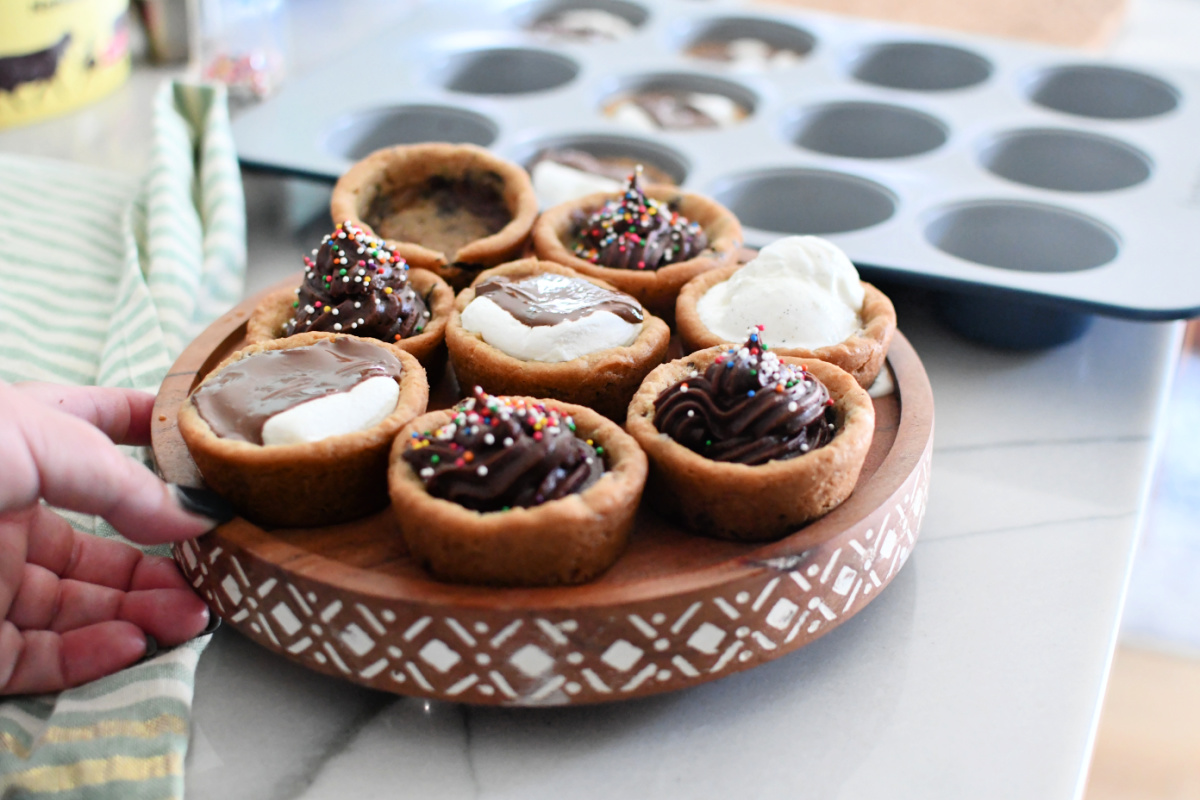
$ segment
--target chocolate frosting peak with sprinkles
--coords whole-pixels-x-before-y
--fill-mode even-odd
[[[654,425],[678,443],[712,460],[754,465],[796,457],[827,444],[836,433],[833,403],[826,387],[805,369],[784,363],[762,342],[758,327],[741,347],[725,351],[701,376],[698,371],[663,391],[655,401]]]
[[[621,198],[608,201],[597,211],[576,223],[573,251],[576,256],[595,264],[612,268],[640,270],[656,270],[667,265],[686,261],[700,254],[708,245],[708,239],[701,226],[671,209],[668,204],[646,197],[640,185],[641,167],[629,176],[627,188]]]
[[[472,397],[457,404],[452,420],[436,430],[414,434],[402,456],[432,495],[477,511],[501,511],[516,507],[530,507],[583,491],[603,474],[603,447],[576,436],[574,419],[558,410],[520,398],[490,396],[477,386]]]
[[[430,313],[423,299],[411,286],[408,279],[408,264],[379,238],[369,235],[362,228],[345,221],[324,237],[312,257],[304,257],[306,269],[302,285],[298,288],[293,317],[284,325],[284,336],[311,331],[338,332],[393,342],[421,333],[430,320]]]

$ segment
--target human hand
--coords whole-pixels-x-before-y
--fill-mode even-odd
[[[10,385],[0,381],[0,695],[51,692],[85,683],[130,666],[162,645],[178,645],[207,629],[211,614],[169,558],[150,556],[127,544],[79,533],[43,503],[103,517],[127,538],[147,545],[196,537],[233,515],[227,503],[208,491],[168,486],[140,464],[119,451],[114,444],[148,444],[153,396],[139,391],[31,383]]]

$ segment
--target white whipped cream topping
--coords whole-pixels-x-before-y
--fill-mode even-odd
[[[797,347],[812,349],[840,343],[860,329],[864,290],[854,266],[841,250],[826,240],[812,236],[795,236],[781,239],[762,249],[757,257],[735,272],[730,279],[714,286],[699,299],[696,310],[705,326],[726,341],[743,341],[750,326],[764,325],[764,340],[772,347]]]
[[[541,207],[548,208],[597,192],[620,192],[624,186],[621,182],[549,160],[544,160],[536,163],[531,172],[532,182]]]
[[[527,326],[487,297],[476,297],[462,312],[461,321],[465,330],[478,334],[490,345],[519,360],[554,363],[572,360],[600,350],[632,344],[641,331],[642,323],[630,323],[609,311],[598,311],[576,320],[568,320],[551,326]]]
[[[313,442],[334,436],[368,429],[378,424],[395,410],[399,396],[399,385],[392,377],[376,375],[361,382],[348,391],[335,393],[304,402],[269,418],[264,425],[262,435],[264,445],[281,445]]]

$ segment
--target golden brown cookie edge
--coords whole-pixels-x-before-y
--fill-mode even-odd
[[[519,165],[496,156],[486,149],[470,144],[426,143],[411,145],[403,145],[377,150],[353,165],[336,183],[331,196],[330,211],[334,224],[348,220],[374,235],[374,229],[362,219],[365,211],[388,183],[406,185],[446,171],[445,166],[458,163],[462,170],[474,167],[492,171],[501,176],[505,201],[512,218],[499,232],[464,245],[457,253],[446,253],[426,247],[417,242],[383,239],[413,267],[434,271],[457,291],[469,284],[479,265],[490,267],[508,260],[517,255],[527,243],[539,205],[529,175]],[[397,174],[403,174],[407,180],[397,180]]]
[[[410,421],[398,435],[391,452],[388,481],[393,511],[411,555],[442,581],[500,586],[545,586],[580,583],[594,578],[610,567],[623,551],[631,531],[647,475],[647,460],[637,443],[614,423],[589,408],[559,401],[523,398],[530,402],[539,402],[573,416],[578,436],[595,439],[610,456],[605,475],[582,492],[528,509],[480,513],[428,494],[419,478],[401,456],[412,434],[433,430],[453,418],[453,410],[434,411]]]
[[[200,416],[190,398],[182,403],[178,414],[179,429],[191,455],[208,485],[235,505],[241,514],[256,523],[272,527],[315,527],[355,519],[383,508],[387,504],[386,483],[387,454],[397,432],[410,420],[426,411],[429,389],[424,370],[413,355],[393,345],[369,339],[361,339],[392,352],[402,363],[400,394],[395,411],[373,428],[310,443],[269,447],[219,438]],[[307,346],[321,340],[343,338],[340,334],[314,332],[252,344],[230,355],[214,368],[198,387],[232,363],[259,352]]]
[[[652,185],[643,188],[647,196],[667,203],[691,220],[699,223],[709,238],[709,247],[697,257],[653,271],[624,270],[600,266],[574,255],[568,244],[576,210],[589,215],[609,200],[622,196],[623,192],[597,192],[548,209],[535,222],[532,235],[534,251],[538,258],[563,264],[581,273],[598,278],[635,297],[650,311],[673,325],[675,310],[675,299],[683,285],[697,276],[735,259],[744,239],[740,223],[730,211],[711,198],[681,191],[677,186]]]
[[[772,351],[781,356],[816,359],[834,364],[852,375],[863,388],[870,388],[883,366],[891,340],[897,328],[897,319],[894,306],[888,297],[872,284],[860,280],[864,290],[864,302],[860,315],[863,324],[859,331],[841,343],[811,350],[805,348],[772,346]],[[732,264],[697,276],[682,287],[677,298],[675,314],[676,329],[685,352],[693,352],[722,344],[741,344],[727,341],[711,331],[700,318],[696,304],[711,288],[728,279],[746,264]],[[769,331],[766,335],[769,344]]]
[[[464,391],[478,384],[490,393],[548,397],[565,402],[587,406],[620,423],[624,420],[628,404],[645,376],[665,358],[670,341],[670,332],[665,322],[646,311],[642,329],[630,345],[598,351],[567,362],[545,363],[524,361],[511,356],[485,342],[479,335],[466,331],[461,325],[461,313],[474,298],[474,286],[492,276],[501,275],[519,278],[549,272],[588,280],[610,290],[621,291],[605,281],[581,274],[560,264],[529,257],[482,272],[471,286],[459,293],[446,330],[446,343],[455,372]]]
[[[654,400],[666,389],[685,377],[694,369],[702,372],[729,347],[722,344],[662,365],[649,375],[630,405],[625,429],[641,444],[650,462],[649,494],[661,509],[683,522],[690,531],[713,537],[746,541],[767,541],[782,538],[802,525],[828,513],[848,497],[856,484],[874,433],[874,406],[868,394],[848,372],[821,360],[781,357],[785,363],[804,366],[827,386],[838,410],[838,431],[831,443],[798,457],[752,466],[711,461],[675,442],[653,426]]]
[[[445,328],[453,308],[454,294],[450,286],[435,273],[410,267],[409,282],[426,303],[431,315],[429,322],[421,333],[389,343],[414,355],[431,375],[436,374],[443,365],[443,349]],[[255,306],[247,323],[246,341],[251,344],[286,338],[282,334],[283,327],[291,317],[293,305],[296,296],[294,288],[282,288],[268,294]],[[356,335],[343,330],[340,335]],[[381,341],[372,337],[356,337]]]

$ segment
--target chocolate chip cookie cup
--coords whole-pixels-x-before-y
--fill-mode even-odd
[[[711,198],[682,191],[675,186],[652,185],[642,189],[632,175],[624,193],[596,193],[546,210],[533,227],[533,246],[538,259],[556,262],[606,282],[638,299],[647,309],[671,323],[675,313],[675,300],[682,286],[697,275],[734,262],[744,239],[740,221],[728,210]],[[639,257],[629,260],[626,266],[610,266],[628,242]],[[611,214],[621,206],[629,206],[629,217],[638,230],[624,231],[628,223],[610,224],[622,216]],[[673,247],[682,244],[687,256],[678,260],[668,255]],[[653,264],[639,258],[647,250],[653,251]],[[652,241],[651,230],[655,239],[662,232],[661,245]],[[687,247],[703,237],[698,247]]]
[[[387,455],[399,429],[426,409],[429,391],[425,373],[414,356],[394,345],[359,337],[313,332],[251,345],[229,356],[196,387],[178,411],[179,430],[197,467],[208,485],[232,503],[248,520],[267,527],[316,527],[354,520],[387,507]],[[368,377],[390,378],[399,386],[393,408],[378,421],[355,431],[340,411],[325,414],[335,433],[315,441],[264,445],[264,431],[276,416],[324,398],[350,392]],[[201,394],[217,390],[222,382],[246,398],[216,399],[218,414],[201,410]],[[266,396],[279,397],[281,384],[302,394],[301,402],[291,405],[278,401],[284,408],[274,414],[262,404]],[[292,361],[317,357],[337,361],[338,370],[329,370],[325,359],[312,374],[306,374]],[[348,376],[327,392],[317,383],[329,380],[334,371]],[[224,420],[238,427],[233,433],[226,429]]]
[[[667,323],[643,310],[637,301],[601,280],[585,276],[559,264],[531,258],[513,262],[483,272],[472,285],[458,295],[454,311],[446,328],[446,343],[461,387],[480,385],[489,393],[546,397],[591,408],[616,421],[623,422],[631,399],[647,374],[665,359],[671,335]],[[595,313],[607,305],[637,321],[636,338],[621,345],[605,346],[565,360],[566,353],[550,356],[538,353],[533,359],[514,356],[487,340],[504,345],[490,330],[473,331],[464,326],[462,314],[476,300],[478,287],[511,286],[522,301],[530,301],[537,276],[561,276],[567,280],[550,287],[559,293],[546,299],[549,307],[539,310],[523,302],[504,333],[533,317],[553,317],[555,324],[542,320],[541,324],[527,326],[532,335],[551,334],[561,325],[571,327],[587,321],[585,315]],[[561,336],[573,340],[568,345],[595,345],[600,337],[578,328],[569,333],[564,330]],[[577,282],[587,284],[577,298],[563,297]],[[500,298],[498,292],[488,292],[483,296]],[[562,313],[568,308],[580,313]]]
[[[853,263],[836,244],[817,236],[790,236],[781,238],[762,248],[749,262],[699,275],[682,288],[676,306],[677,326],[685,352],[741,341],[747,328],[762,327],[776,354],[828,361],[851,373],[864,388],[870,388],[881,370],[896,327],[896,312],[890,300],[879,290],[861,280]]]
[[[423,300],[430,314],[429,320],[420,331],[389,343],[415,356],[430,375],[439,374],[444,362],[444,339],[446,326],[454,307],[454,292],[445,281],[430,271],[411,268],[408,273],[409,284]],[[252,344],[286,337],[286,324],[293,318],[297,301],[297,289],[285,288],[270,293],[255,308],[247,324],[247,340]],[[345,326],[349,335],[359,335],[351,322]],[[368,334],[365,338],[377,338]]]
[[[595,578],[615,562],[626,546],[645,482],[648,463],[638,444],[617,425],[587,407],[550,400],[477,395],[454,409],[431,412],[408,423],[394,442],[388,476],[393,511],[412,557],[442,581],[499,586],[545,586],[581,583]],[[563,426],[571,426],[585,457],[569,469],[559,469],[562,441],[550,450],[544,444],[549,436],[563,436]],[[499,404],[510,410],[509,425],[520,408],[520,418],[535,432],[526,438],[490,421]],[[432,448],[430,440],[448,448],[458,434],[466,435],[453,465]],[[564,495],[536,498],[550,484],[560,488],[573,481]],[[577,471],[601,468],[601,474],[576,481]],[[558,422],[537,429],[547,410]],[[482,413],[484,420],[467,418]]]
[[[874,431],[874,407],[866,391],[847,373],[833,365],[817,360],[781,357],[778,362],[793,370],[802,370],[819,380],[829,392],[828,421],[832,435],[825,443],[812,446],[802,442],[786,457],[752,465],[714,460],[682,444],[656,425],[656,401],[671,392],[686,394],[699,388],[687,384],[706,374],[710,367],[737,352],[722,344],[663,365],[650,374],[631,402],[625,427],[647,454],[651,467],[647,494],[658,509],[682,522],[691,531],[705,536],[745,541],[767,541],[781,538],[832,510],[851,494],[863,465]],[[750,446],[758,446],[765,437],[749,436]],[[775,394],[775,386],[762,386],[758,391]],[[706,442],[694,443],[703,451]]]
[[[821,360],[835,365],[853,376],[860,386],[870,389],[883,366],[891,340],[897,328],[896,310],[889,298],[868,282],[861,282],[865,293],[861,313],[861,328],[849,337],[838,343],[814,349],[778,346],[771,348],[780,356]],[[692,352],[734,342],[715,333],[704,324],[697,310],[697,302],[713,287],[727,280],[746,265],[733,264],[696,276],[681,288],[677,301],[675,316],[676,328],[685,352]]]
[[[335,221],[349,220],[382,238],[414,267],[436,272],[457,291],[467,286],[480,270],[517,258],[527,242],[539,205],[528,173],[518,164],[501,159],[476,145],[433,143],[380,149],[350,168],[335,185],[331,200],[331,214]]]

